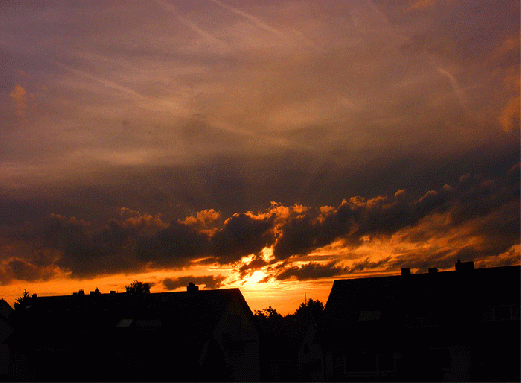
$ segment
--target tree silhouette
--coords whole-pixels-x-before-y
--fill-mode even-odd
[[[266,319],[281,319],[282,315],[275,310],[277,309],[275,309],[270,306],[269,307],[261,310],[255,310],[254,314],[256,317],[260,317]]]
[[[311,323],[317,323],[320,319],[324,310],[324,306],[322,302],[318,300],[314,300],[310,298],[308,301],[300,304],[299,308],[295,311],[294,315],[297,320],[302,321],[308,324]]]
[[[25,307],[30,304],[32,297],[31,299],[30,293],[25,290],[22,296],[17,298],[14,304],[14,310]]]
[[[135,295],[140,295],[149,294],[150,292],[151,285],[148,283],[144,283],[140,281],[136,280],[135,280],[129,285],[125,286],[126,292]]]

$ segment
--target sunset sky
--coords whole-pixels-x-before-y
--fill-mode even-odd
[[[25,290],[43,296],[99,289],[103,293],[120,290],[135,279],[152,284],[152,292],[183,290],[190,280],[203,288],[239,287],[253,311],[271,305],[283,314],[292,313],[306,297],[326,301],[334,279],[399,273],[402,266],[423,273],[430,267],[453,271],[456,260],[475,262],[476,268],[520,264],[520,4],[513,0],[430,0],[274,1],[248,0],[52,1],[1,1],[0,11],[0,297],[12,304]]]

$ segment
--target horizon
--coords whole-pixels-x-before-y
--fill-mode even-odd
[[[194,2],[163,0],[140,2],[56,1],[6,4],[0,15],[1,99],[0,148],[0,296],[12,305],[25,289],[40,296],[66,294],[80,290],[122,291],[133,279],[152,284],[152,292],[177,291],[191,282],[208,289],[239,287],[253,311],[271,306],[284,315],[294,312],[305,297],[326,302],[334,279],[398,274],[403,266],[420,273],[431,267],[449,271],[457,260],[475,262],[475,268],[520,265],[520,1],[412,0],[307,1],[209,0]]]
[[[326,293],[326,298],[324,299],[309,297],[308,293],[304,293],[304,298],[299,301],[297,296],[290,298],[291,304],[282,305],[283,310],[279,310],[278,307],[265,300],[270,298],[255,297],[255,290],[248,290],[244,291],[243,287],[232,287],[230,286],[213,289],[203,288],[198,291],[207,291],[223,289],[239,289],[251,311],[255,314],[256,311],[261,311],[270,307],[276,310],[280,314],[284,316],[293,315],[302,303],[306,303],[310,300],[322,302],[326,306],[334,282],[338,281],[364,278],[393,277],[403,277],[403,269],[399,275],[395,273],[380,275],[371,274],[350,278],[333,279],[329,288],[324,287],[324,291],[320,291],[320,293],[315,292],[316,296]],[[110,290],[105,292],[97,287],[91,290],[82,288],[68,293],[49,295],[40,295],[36,294],[37,297],[56,297],[73,296],[81,291],[86,295],[90,295],[97,290],[97,294],[110,295],[113,293],[122,294],[127,293],[124,291]],[[188,285],[175,290],[157,291],[153,291],[153,286],[151,286],[150,294],[161,293],[186,293]],[[425,272],[417,269],[410,275],[426,275],[431,274],[431,271]],[[436,268],[436,273],[456,272],[455,266],[453,269],[448,269],[440,270]],[[273,301],[281,303],[288,301],[286,296],[284,300],[276,299]],[[13,309],[15,300],[9,302],[5,300]],[[27,291],[28,296],[33,296],[32,292],[24,290],[21,296]],[[253,308],[249,302],[255,302],[257,305]],[[475,270],[483,269],[487,269],[486,265]],[[130,283],[125,286],[123,290],[130,285]],[[256,302],[262,302],[261,306]],[[294,309],[295,302],[298,302]],[[506,266],[497,266],[501,268]],[[194,285],[199,288],[199,285]]]

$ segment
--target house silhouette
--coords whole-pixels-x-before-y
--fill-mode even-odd
[[[472,262],[462,263],[458,261],[455,271],[440,272],[432,267],[427,274],[411,274],[409,269],[402,269],[402,274],[397,276],[375,277],[335,281],[325,307],[323,320],[312,343],[321,347],[321,361],[318,357],[305,360],[310,365],[301,367],[308,375],[302,379],[317,377],[330,381],[520,381],[520,266],[475,269]]]
[[[226,381],[240,380],[249,381],[259,380],[259,337],[252,320],[253,315],[239,289],[200,290],[191,283],[185,292],[152,293],[144,294],[116,293],[102,294],[97,290],[87,294],[82,291],[66,296],[32,297],[26,306],[13,313],[16,331],[10,338],[10,346],[17,355],[22,355],[25,363],[24,375],[33,380],[54,381],[74,380],[91,381]]]
[[[9,319],[13,311],[10,305],[4,300],[0,298],[0,380],[4,381],[9,379],[9,369],[10,349],[7,341],[11,335],[13,333],[14,329]]]

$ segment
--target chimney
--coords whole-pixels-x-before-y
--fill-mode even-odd
[[[471,262],[462,262],[458,259],[455,265],[456,272],[468,272],[474,270],[474,262],[470,261]]]
[[[187,287],[187,292],[197,292],[199,289],[199,287],[193,283],[191,282],[190,282]]]
[[[410,268],[401,268],[401,275],[403,276],[407,276],[411,274],[410,272]]]
[[[438,269],[435,267],[431,267],[433,268],[428,268],[428,273],[430,274],[434,274],[438,272]]]

